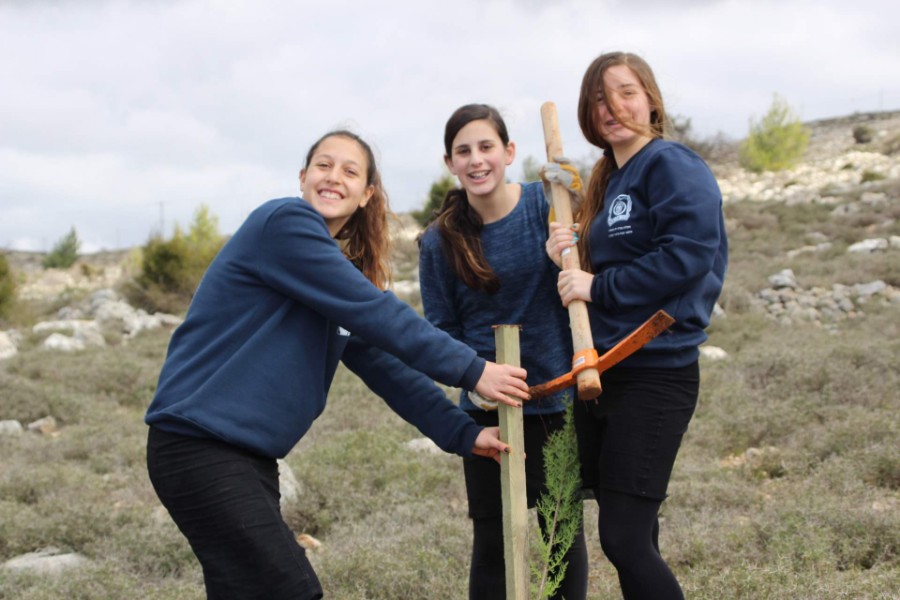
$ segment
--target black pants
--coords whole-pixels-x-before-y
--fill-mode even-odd
[[[151,426],[148,437],[147,462],[150,479],[159,498],[189,542],[202,567],[208,600],[310,600],[323,598],[321,586],[302,548],[284,521],[280,512],[277,462],[218,441],[189,437],[165,432]]]
[[[463,460],[470,517],[473,521],[473,540],[469,587],[469,600],[501,600],[506,597],[504,548],[503,543],[501,482],[500,467],[494,460],[476,456]],[[527,506],[532,509],[541,495],[546,491],[544,471],[543,447],[550,435],[564,426],[564,413],[530,414],[523,416],[524,439],[527,458],[525,462]],[[578,533],[565,558],[567,565],[565,577],[558,593],[551,599],[582,600],[586,597],[588,569],[586,544],[582,528]],[[473,411],[469,413],[478,424],[486,426],[497,426],[499,418],[497,411]],[[544,523],[540,522],[541,531],[547,530]]]
[[[616,567],[624,598],[628,600],[681,600],[683,594],[678,582],[660,554],[658,544],[658,510],[666,497],[669,480],[680,445],[696,406],[699,390],[699,370],[697,362],[678,369],[614,368],[604,374],[602,395],[595,401],[576,403],[575,419],[584,484],[593,489],[599,506],[598,528],[602,548],[608,559]]]

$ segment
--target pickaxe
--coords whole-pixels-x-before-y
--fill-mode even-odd
[[[577,384],[578,398],[582,400],[594,399],[602,393],[600,374],[632,354],[668,328],[676,321],[662,309],[601,357],[595,349],[585,302],[577,300],[569,303],[568,308],[574,353],[572,371],[549,382],[530,387],[531,398],[543,397]],[[546,102],[540,107],[548,161],[554,161],[563,156],[562,142],[558,124],[557,110],[554,102]],[[573,218],[568,191],[560,183],[551,183],[552,205],[556,220],[566,226],[572,225]],[[563,269],[581,268],[577,245],[563,251],[561,258]]]
[[[587,369],[594,369],[599,375],[635,352],[671,326],[676,321],[663,310],[660,310],[639,327],[619,342],[611,349],[599,357],[595,348],[590,348],[576,351],[573,360],[573,369],[568,373],[545,383],[529,387],[529,393],[532,399],[548,396],[575,384],[578,374]],[[579,393],[579,399],[588,399],[582,397]]]

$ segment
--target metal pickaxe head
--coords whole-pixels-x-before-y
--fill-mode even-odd
[[[569,387],[575,384],[578,373],[586,369],[595,369],[601,374],[634,353],[670,327],[675,321],[671,316],[661,309],[612,348],[601,356],[593,348],[577,352],[573,358],[573,367],[571,371],[562,376],[545,383],[529,387],[529,393],[532,399],[545,397]]]

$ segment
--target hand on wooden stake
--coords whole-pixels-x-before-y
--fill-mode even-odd
[[[491,458],[500,464],[500,453],[510,453],[510,447],[499,439],[500,434],[499,427],[485,427],[479,434],[475,441],[472,454]]]
[[[498,364],[488,360],[484,371],[474,390],[489,400],[497,401],[515,407],[521,407],[521,400],[529,400],[528,386],[525,380],[527,373],[523,368],[505,364]]]

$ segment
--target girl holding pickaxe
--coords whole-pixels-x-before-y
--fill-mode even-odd
[[[585,487],[593,488],[599,507],[599,534],[603,551],[616,568],[624,598],[662,600],[684,598],[678,582],[659,552],[659,513],[680,444],[696,406],[699,386],[698,346],[708,338],[704,331],[722,287],[727,263],[727,245],[720,190],[705,161],[687,147],[664,139],[668,123],[661,94],[649,65],[637,55],[615,51],[598,57],[584,74],[578,109],[579,122],[586,139],[605,153],[593,169],[577,225],[573,229],[554,222],[546,251],[560,265],[560,252],[577,243],[583,267],[560,271],[557,288],[564,305],[578,299],[587,302],[595,348],[602,354],[660,309],[676,319],[672,328],[603,374],[603,392],[597,402],[576,403],[575,418]]]

